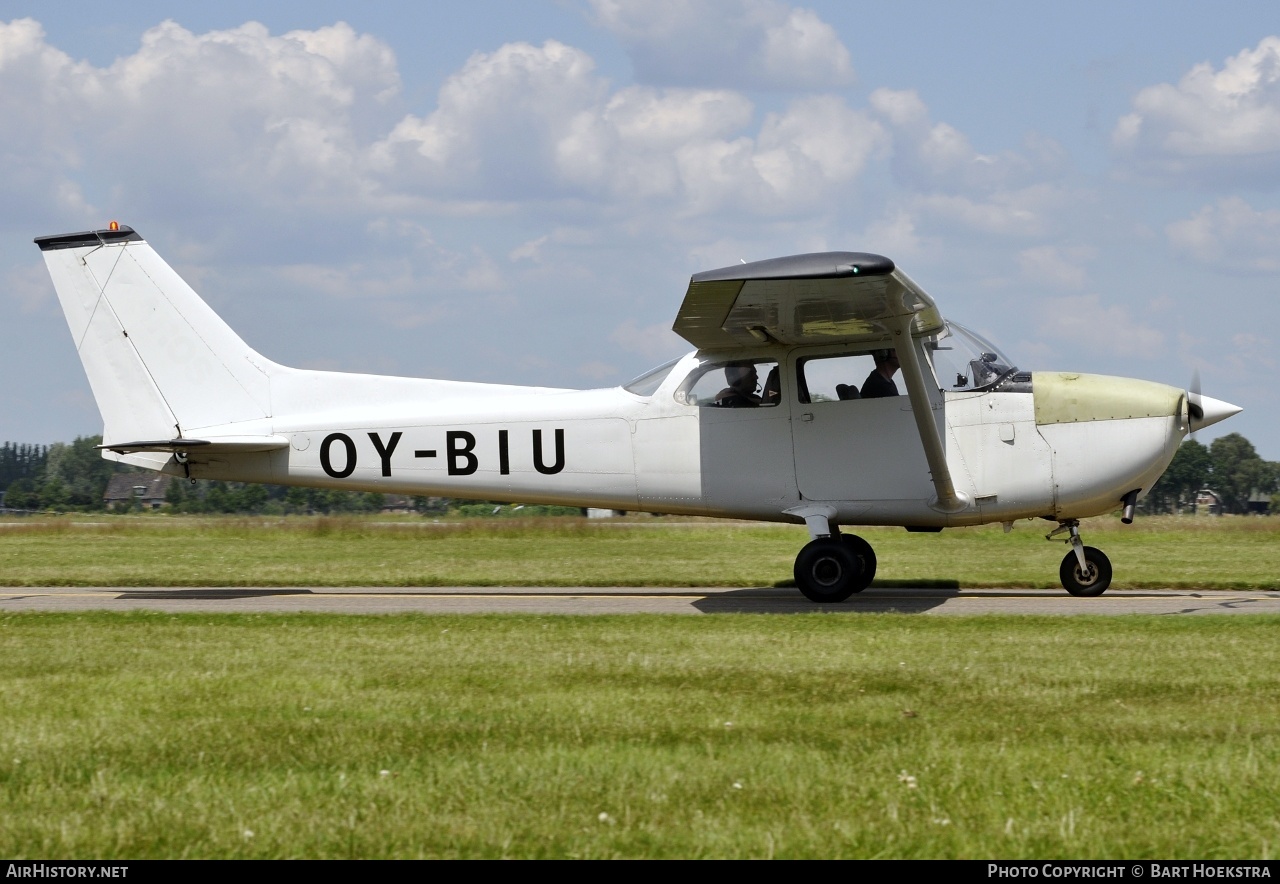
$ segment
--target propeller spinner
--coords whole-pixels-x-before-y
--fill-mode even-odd
[[[1200,388],[1200,377],[1198,369],[1194,369],[1191,384],[1187,392],[1188,417],[1189,429],[1193,436],[1196,431],[1221,421],[1242,411],[1241,407],[1202,394]]]

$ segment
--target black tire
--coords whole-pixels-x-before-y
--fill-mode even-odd
[[[862,561],[845,543],[836,538],[819,538],[804,546],[795,560],[794,573],[798,588],[809,600],[820,603],[834,603],[843,601],[861,588],[858,584],[862,574]]]
[[[1068,552],[1060,565],[1060,579],[1067,592],[1074,596],[1083,597],[1095,597],[1101,595],[1109,586],[1112,579],[1112,566],[1107,556],[1102,551],[1086,545],[1083,550],[1088,567],[1088,571],[1082,571],[1074,551]]]
[[[877,570],[877,561],[875,553],[871,545],[864,539],[859,536],[850,534],[840,534],[840,540],[860,559],[862,566],[862,573],[856,584],[855,593],[860,592],[868,587],[874,578]]]

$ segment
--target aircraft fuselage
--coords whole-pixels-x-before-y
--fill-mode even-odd
[[[1034,373],[1029,391],[939,392],[937,415],[945,433],[948,465],[967,506],[955,513],[930,507],[933,488],[907,397],[801,403],[789,372],[784,372],[780,400],[773,408],[707,408],[678,402],[674,395],[685,375],[716,356],[697,352],[678,363],[660,388],[646,397],[619,388],[579,391],[305,372],[292,383],[323,391],[311,397],[333,405],[325,411],[234,425],[234,433],[281,437],[288,446],[272,451],[203,456],[193,449],[188,465],[191,477],[435,496],[794,521],[786,511],[809,501],[833,506],[838,524],[953,526],[1036,517],[1077,518],[1115,510],[1129,489],[1147,490],[1164,470],[1187,429],[1182,390],[1144,381],[1057,373]],[[183,466],[153,453],[121,458],[181,475]],[[205,428],[185,432],[216,437],[233,429]],[[792,366],[809,353],[802,347],[783,359]],[[390,383],[398,396],[378,395],[376,387]]]

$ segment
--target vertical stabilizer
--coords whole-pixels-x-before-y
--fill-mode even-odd
[[[275,367],[238,337],[135,231],[123,226],[113,229],[37,238],[104,422],[104,443],[196,435],[203,428],[271,417],[269,373]]]

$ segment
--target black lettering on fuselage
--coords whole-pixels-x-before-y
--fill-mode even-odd
[[[559,473],[564,467],[565,460],[564,453],[564,429],[554,429],[555,445],[556,452],[554,464],[548,467],[543,461],[542,431],[536,429],[532,431],[534,463],[535,469],[540,473],[549,475]]]
[[[352,474],[356,466],[357,460],[356,449],[354,443],[350,437],[342,433],[332,433],[325,437],[320,448],[320,460],[322,468],[329,476],[336,478],[344,478]],[[334,470],[330,456],[331,445],[336,441],[340,441],[344,445],[346,456],[346,462],[343,470]]]
[[[325,437],[319,451],[321,466],[325,473],[334,478],[345,478],[352,475],[357,465],[357,450],[352,438],[345,433],[335,432]],[[447,473],[451,476],[473,475],[479,468],[479,459],[475,452],[476,438],[472,432],[465,430],[451,430],[446,432]],[[565,430],[557,427],[554,431],[555,457],[550,464],[546,464],[542,429],[532,429],[533,466],[542,475],[553,475],[563,471],[565,464]],[[394,431],[384,443],[379,433],[371,431],[367,434],[381,461],[381,477],[392,477],[392,457],[404,435],[402,431]],[[504,429],[498,431],[498,470],[501,475],[511,475],[510,432]],[[340,443],[344,450],[345,458],[340,469],[335,467],[332,453],[333,443]],[[435,458],[438,453],[436,449],[414,449],[414,458]]]
[[[446,447],[448,454],[448,464],[447,469],[448,475],[470,475],[476,472],[478,465],[478,459],[472,452],[475,446],[475,437],[471,432],[458,430],[446,432]],[[461,441],[461,446],[457,445]]]
[[[382,468],[381,475],[385,477],[391,477],[391,457],[402,435],[401,431],[395,431],[391,436],[388,444],[384,447],[379,435],[375,431],[368,434],[381,459]]]

